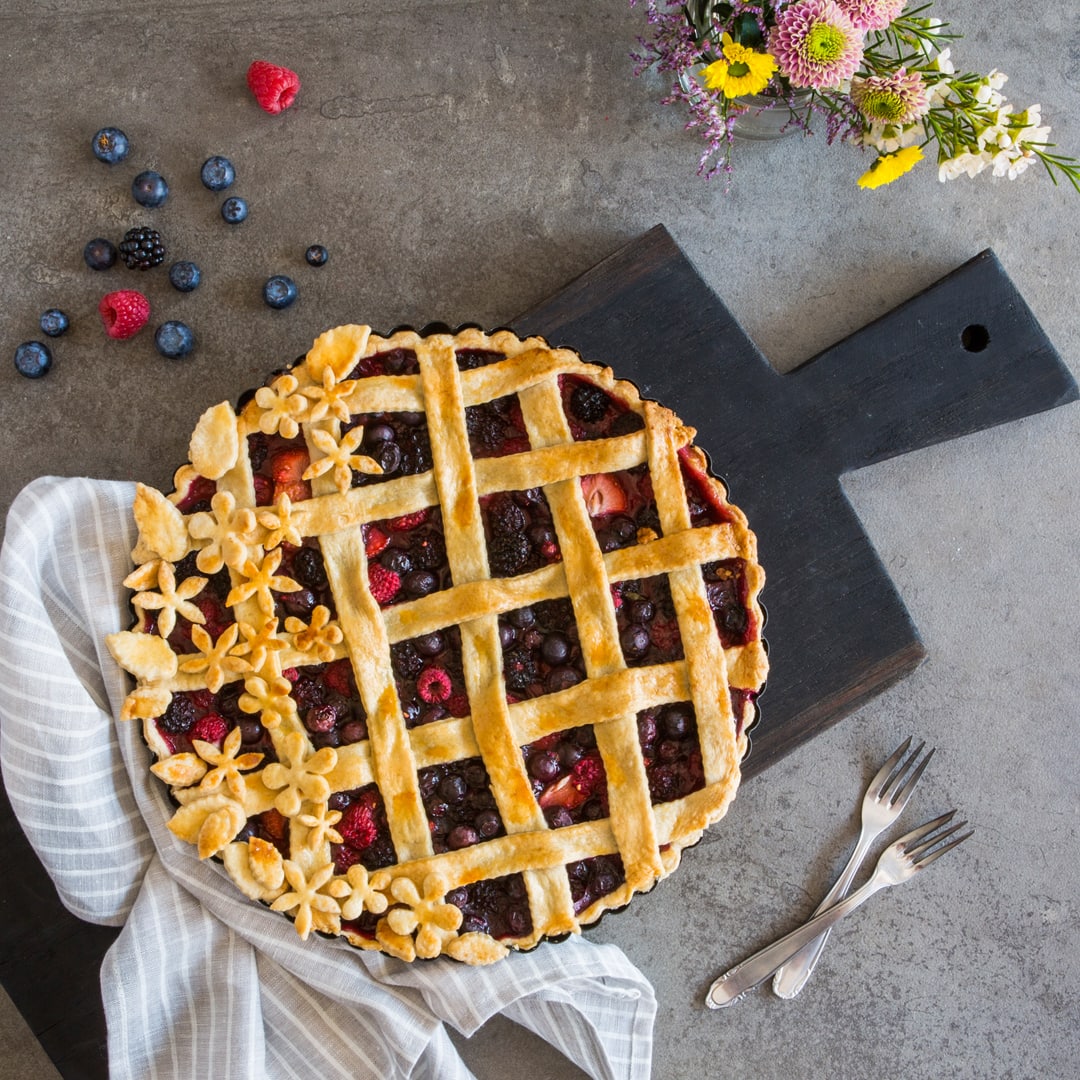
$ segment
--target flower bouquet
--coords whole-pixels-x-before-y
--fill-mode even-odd
[[[687,126],[700,129],[706,141],[697,172],[708,177],[731,170],[732,145],[741,119],[766,110],[779,115],[778,130],[810,132],[815,117],[823,120],[829,145],[838,140],[875,151],[872,163],[858,179],[860,188],[877,188],[902,176],[924,159],[926,148],[934,143],[940,181],[991,170],[994,175],[1015,178],[1036,160],[1042,163],[1055,183],[1061,174],[1080,192],[1080,161],[1054,153],[1038,104],[1016,112],[1000,92],[1008,76],[994,70],[986,75],[956,72],[948,43],[960,37],[930,14],[930,4],[908,8],[897,0],[646,0],[647,20],[653,37],[641,40],[642,52],[633,54],[638,75],[651,66],[675,78],[665,104],[685,104],[691,114]]]

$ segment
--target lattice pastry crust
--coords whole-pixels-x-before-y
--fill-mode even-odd
[[[129,585],[138,622],[107,639],[114,657],[137,680],[122,717],[141,719],[157,773],[178,804],[169,828],[206,858],[216,855],[243,894],[290,915],[303,938],[313,929],[409,960],[443,954],[476,964],[578,929],[673,871],[683,849],[724,813],[736,790],[746,734],[767,669],[757,596],[763,582],[754,537],[676,415],[572,352],[505,332],[378,336],[362,325],[323,333],[303,360],[234,409],[224,402],[204,412],[169,497],[140,484],[134,508],[139,533]]]

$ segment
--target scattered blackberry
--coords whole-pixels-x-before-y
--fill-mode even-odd
[[[584,422],[595,422],[603,418],[607,412],[609,403],[608,395],[601,389],[591,384],[583,383],[573,390],[570,400],[570,407],[575,417]]]
[[[69,320],[65,313],[58,309],[49,309],[41,315],[39,322],[42,332],[51,337],[58,337],[65,333],[69,326]]]
[[[174,694],[165,712],[158,722],[160,727],[168,734],[178,734],[187,732],[196,721],[196,709],[194,704],[188,696],[183,694]]]
[[[327,262],[329,254],[327,249],[321,245],[312,245],[305,251],[305,258],[309,265],[316,267],[321,267]]]
[[[536,667],[529,650],[524,648],[517,648],[505,655],[504,662],[504,674],[506,685],[512,691],[525,691],[537,678]]]
[[[15,351],[14,358],[15,367],[20,374],[29,378],[39,378],[45,375],[51,367],[52,361],[51,351],[42,342],[30,341],[19,345]]]
[[[119,246],[119,251],[128,269],[147,270],[162,263],[167,255],[160,233],[156,230],[146,227],[139,227],[128,230]]]
[[[116,263],[117,251],[112,242],[104,238],[96,238],[89,241],[84,248],[84,260],[89,268],[96,271],[102,271],[110,268]]]
[[[169,190],[167,182],[159,173],[147,170],[137,175],[132,183],[132,195],[136,202],[147,208],[155,208],[161,206],[167,199]]]

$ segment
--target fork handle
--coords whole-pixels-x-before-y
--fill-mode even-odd
[[[827,929],[804,947],[776,971],[773,982],[773,990],[780,998],[791,999],[798,995],[812,974],[831,931]],[[856,874],[872,844],[875,835],[863,829],[848,862],[840,876],[815,910],[814,915],[823,912],[845,897]]]
[[[729,970],[713,982],[706,996],[706,1004],[713,1009],[723,1008],[737,1003],[748,992],[764,981],[803,948],[890,882],[876,871],[869,881],[845,899],[812,918],[806,923]]]

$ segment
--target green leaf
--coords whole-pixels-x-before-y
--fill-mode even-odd
[[[759,24],[753,14],[743,12],[734,21],[732,35],[734,40],[749,48],[756,48],[763,43],[763,37]]]

